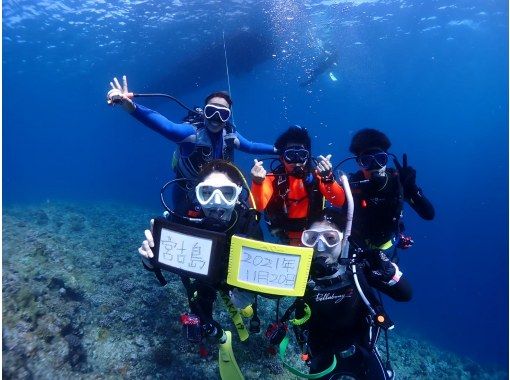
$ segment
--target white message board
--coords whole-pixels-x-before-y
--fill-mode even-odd
[[[249,247],[243,246],[240,261],[240,265],[237,278],[238,280],[258,285],[289,289],[293,289],[296,285],[296,281],[301,257],[298,255],[293,255],[276,252],[265,251]]]
[[[159,250],[158,261],[163,264],[176,268],[203,275],[208,275],[213,241],[212,240],[189,235],[162,228]]]

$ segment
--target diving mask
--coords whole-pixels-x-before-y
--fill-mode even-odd
[[[205,208],[212,205],[220,205],[233,206],[237,201],[238,197],[243,188],[234,184],[225,184],[219,185],[213,184],[209,184],[205,181],[197,185],[195,191],[198,202]]]
[[[359,155],[356,159],[358,163],[363,169],[372,170],[376,170],[385,167],[388,161],[388,154],[383,151],[375,151],[371,153],[363,153]]]
[[[203,210],[206,217],[223,220],[230,220],[231,215],[234,208],[242,191],[242,187],[230,182],[224,182],[220,183],[214,179],[209,179],[198,184],[195,189],[195,195]]]
[[[293,164],[304,164],[308,161],[309,157],[309,151],[301,147],[288,147],[283,153],[283,159],[284,159],[286,163]]]
[[[229,119],[231,115],[231,111],[228,107],[224,107],[219,105],[213,104],[207,104],[204,108],[204,115],[207,119],[211,119],[216,116],[222,121],[220,122],[225,122]]]
[[[338,245],[342,241],[343,235],[341,232],[335,229],[328,229],[326,230],[307,230],[303,231],[301,238],[302,244],[307,247],[314,247],[318,244],[322,243],[326,245],[327,247],[332,248]]]

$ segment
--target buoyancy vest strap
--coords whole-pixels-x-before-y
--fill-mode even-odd
[[[159,282],[161,286],[165,286],[168,283],[164,277],[160,268],[156,268],[147,266],[142,259],[142,264],[145,269],[149,271],[154,273]]]
[[[367,240],[367,242],[369,245],[369,247],[373,249],[386,250],[392,247],[393,245],[393,240],[391,239],[386,242],[378,246],[370,244]]]

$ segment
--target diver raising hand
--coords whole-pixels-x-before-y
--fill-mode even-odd
[[[121,104],[129,112],[133,112],[135,109],[134,103],[130,98],[134,95],[128,91],[127,77],[124,75],[122,78],[123,83],[122,87],[116,77],[113,78],[113,82],[110,82],[110,86],[113,88],[107,93],[107,103],[110,105]]]
[[[237,131],[233,122],[233,101],[229,93],[224,91],[216,91],[208,95],[205,99],[202,108],[191,109],[174,97],[168,94],[150,93],[142,94],[129,92],[126,76],[122,76],[122,85],[116,77],[112,79],[106,98],[108,105],[122,104],[123,108],[134,118],[177,145],[173,155],[172,166],[176,178],[195,180],[202,167],[213,159],[218,159],[233,162],[236,150],[252,154],[275,154],[274,145],[249,141]],[[170,99],[187,110],[189,114],[180,122],[173,122],[161,114],[142,105],[132,99],[142,99],[148,97],[161,97]],[[194,210],[196,206],[195,196],[192,189],[186,189],[175,185],[172,189],[172,200],[182,214]]]
[[[408,165],[407,153],[403,153],[403,157],[402,166],[396,158],[393,161],[398,172],[401,184],[402,184],[404,192],[404,196],[406,199],[410,199],[413,193],[417,192],[416,179],[416,170],[412,167]]]

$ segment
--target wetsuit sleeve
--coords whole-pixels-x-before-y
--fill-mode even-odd
[[[389,260],[383,251],[377,250],[365,251],[365,263],[363,266],[363,273],[365,276],[369,285],[381,291],[397,301],[404,302],[409,301],[412,297],[412,290],[409,283],[397,265]]]
[[[238,149],[244,152],[254,154],[275,154],[274,146],[269,144],[263,143],[252,142],[245,138],[240,134],[236,132],[237,137],[239,141],[239,145]]]
[[[174,123],[159,113],[141,105],[135,103],[135,110],[130,114],[145,125],[173,142],[180,143],[188,137],[195,134],[195,128],[187,123]]]
[[[262,212],[267,206],[274,192],[272,176],[267,176],[261,184],[255,183],[253,180],[252,183],[251,190],[256,203],[256,207],[257,211]]]
[[[342,207],[345,201],[345,193],[342,187],[334,180],[329,181],[325,181],[317,175],[317,179],[319,182],[319,190],[323,195],[332,205],[336,207]]]
[[[397,265],[388,261],[383,263],[383,266],[375,267],[369,265],[364,268],[363,272],[365,275],[367,283],[372,287],[379,290],[396,301],[403,302],[407,302],[411,300],[412,296],[412,288],[409,282],[399,269]]]
[[[402,275],[399,281],[395,285],[390,286],[384,283],[374,284],[374,287],[390,297],[394,300],[400,302],[409,302],[412,298],[412,288],[410,282]]]
[[[429,200],[424,196],[422,191],[420,187],[415,186],[410,192],[411,196],[404,198],[409,204],[417,213],[420,217],[426,220],[430,220],[434,219],[435,215],[435,210],[433,206]]]

